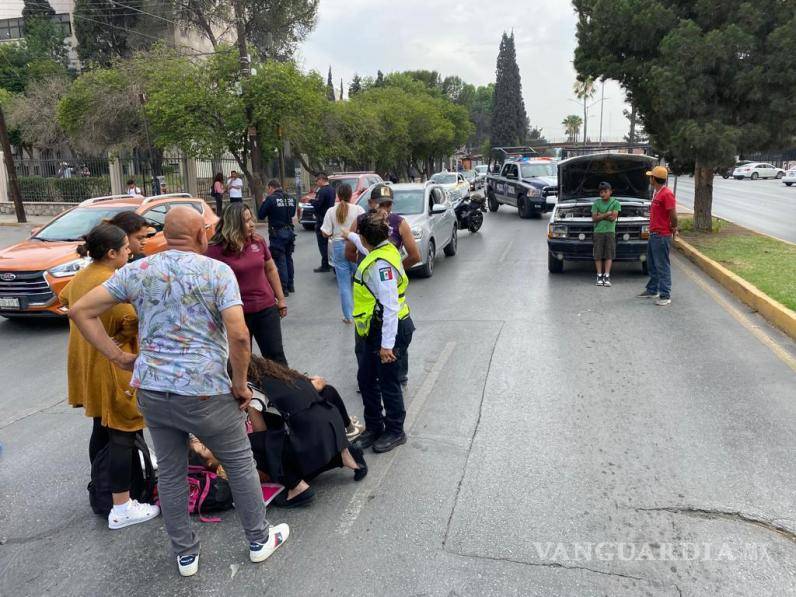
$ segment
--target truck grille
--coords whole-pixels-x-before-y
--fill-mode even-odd
[[[557,195],[558,190],[557,186],[547,186],[543,188],[543,196]]]
[[[593,224],[567,224],[567,239],[579,240],[581,234],[585,235],[583,241],[587,240],[591,241],[593,237]],[[629,235],[628,240],[641,240],[641,228],[638,226],[623,226],[617,225],[616,232],[616,238],[618,242],[623,241],[625,233]]]
[[[23,299],[19,302],[28,306],[44,306],[50,303],[55,297],[55,296],[44,276],[44,272],[40,271],[24,272],[15,271],[13,272],[0,272],[0,297],[18,298]],[[3,279],[13,277],[13,279]]]

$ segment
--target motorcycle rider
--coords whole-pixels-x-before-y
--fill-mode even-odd
[[[269,247],[273,258],[278,270],[284,296],[288,296],[290,292],[295,292],[294,279],[293,255],[296,235],[293,228],[293,219],[296,214],[296,202],[295,198],[285,193],[279,180],[273,179],[267,183],[268,196],[259,208],[258,215],[260,220],[268,219],[269,229]]]

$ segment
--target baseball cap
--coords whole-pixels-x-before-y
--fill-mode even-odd
[[[664,179],[668,178],[669,172],[667,168],[663,166],[655,166],[651,171],[647,171],[646,174],[647,176],[651,176],[655,178]]]
[[[393,192],[391,188],[387,185],[383,184],[377,184],[371,192],[371,199],[375,200],[379,204],[386,202],[393,202]]]
[[[604,182],[600,182],[598,186],[598,190],[611,190],[612,186],[609,182],[603,181]]]

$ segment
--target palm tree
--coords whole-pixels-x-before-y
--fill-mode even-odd
[[[577,98],[583,102],[583,142],[585,146],[587,139],[587,117],[588,101],[596,94],[595,82],[593,78],[589,77],[581,81],[579,79],[574,85],[574,91]]]
[[[581,125],[584,123],[581,117],[577,115],[569,115],[562,121],[562,125],[564,126],[569,142],[575,142],[579,134]]]

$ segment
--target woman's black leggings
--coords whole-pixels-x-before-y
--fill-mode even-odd
[[[257,312],[244,314],[246,324],[252,336],[256,341],[262,356],[286,366],[288,365],[284,352],[281,329],[281,318],[277,307],[273,306]]]
[[[94,417],[92,433],[89,443],[89,452],[92,463],[99,451],[109,445],[109,460],[111,489],[111,493],[122,493],[130,490],[133,458],[138,457],[134,446],[136,432],[121,431],[102,426],[100,417]]]

